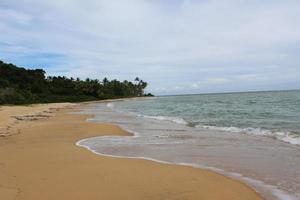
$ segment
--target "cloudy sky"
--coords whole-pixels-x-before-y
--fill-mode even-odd
[[[63,75],[84,78],[88,77],[101,79],[104,77],[131,80],[138,76],[150,83],[148,91],[158,94],[171,94],[217,92],[260,90],[295,89],[300,89],[300,0],[230,0],[224,1],[214,0],[60,0],[0,0],[0,60],[29,68],[43,67],[49,75]]]

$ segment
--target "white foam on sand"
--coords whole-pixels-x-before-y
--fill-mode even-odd
[[[203,169],[205,170],[209,170],[222,175],[241,181],[249,186],[264,197],[268,199],[277,200],[298,200],[298,198],[291,195],[281,190],[274,186],[269,185],[261,181],[246,177],[239,173],[227,172],[225,170],[214,167],[212,167],[204,165],[189,163],[175,162],[169,162],[148,157],[122,156],[118,155],[106,154],[99,152],[87,145],[82,144],[88,140],[92,140],[93,138],[97,138],[99,137],[95,137],[91,138],[83,139],[77,142],[76,143],[77,146],[85,148],[94,153],[98,155],[116,158],[138,159],[142,159],[156,162],[164,164],[169,164],[176,165],[185,166]],[[112,138],[116,136],[98,136],[101,137]],[[134,135],[129,137],[140,137],[134,133]],[[129,132],[131,131],[126,130]]]

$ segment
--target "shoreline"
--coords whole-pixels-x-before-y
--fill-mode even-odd
[[[266,200],[264,197],[268,199],[279,200],[297,200],[296,197],[290,195],[280,190],[274,186],[265,183],[259,180],[254,179],[247,177],[242,174],[234,172],[228,172],[222,169],[205,165],[201,165],[190,163],[182,163],[170,162],[156,159],[149,157],[139,157],[121,156],[101,153],[96,151],[85,145],[81,145],[80,142],[84,142],[86,140],[90,140],[94,138],[103,137],[101,136],[92,137],[83,139],[76,142],[76,146],[86,149],[92,153],[101,156],[112,158],[122,159],[143,160],[154,162],[165,165],[169,165],[185,167],[208,171],[225,177],[243,184],[253,190],[258,195],[263,199]],[[261,194],[262,190],[267,194]],[[128,135],[133,137],[136,135]]]
[[[239,199],[263,199],[253,189],[240,182],[207,170],[197,169],[190,167],[171,165],[165,165],[151,161],[134,159],[119,159],[96,155],[75,145],[78,140],[95,136],[108,135],[129,135],[116,125],[85,122],[92,115],[70,114],[81,109],[83,105],[77,106],[61,109],[55,112],[53,117],[26,122],[30,124],[22,126],[20,134],[0,138],[0,197],[4,199],[63,199],[71,198],[76,199],[96,198],[113,199],[183,199]],[[118,193],[114,192],[118,188]]]
[[[77,145],[87,149],[93,153],[103,156],[127,159],[141,159],[148,160],[160,163],[181,166],[186,166],[201,169],[208,170],[230,178],[234,180],[240,181],[253,189],[264,198],[270,200],[294,200],[298,199],[294,193],[279,187],[277,187],[276,182],[265,181],[264,176],[251,176],[254,175],[244,171],[242,171],[237,167],[240,165],[230,165],[235,167],[228,170],[228,168],[205,162],[205,158],[202,163],[198,161],[186,161],[178,159],[176,161],[166,157],[164,158],[154,154],[147,154],[149,151],[143,154],[138,153],[138,150],[126,153],[123,153],[118,150],[118,146],[124,146],[124,152],[128,152],[125,147],[131,149],[130,145],[126,145],[128,140],[134,141],[145,136],[145,134],[152,134],[156,135],[158,133],[146,132],[142,129],[134,127],[129,127],[125,124],[130,124],[131,120],[123,121],[124,117],[131,115],[121,114],[125,111],[117,112],[119,111],[112,106],[111,107],[110,102],[99,102],[100,104],[93,109],[101,108],[97,112],[89,111],[80,113],[98,113],[92,118],[86,120],[90,122],[101,123],[109,123],[114,122],[124,130],[131,133],[133,137],[125,138],[125,142],[122,142],[122,137],[104,137],[98,136],[81,140],[76,143]],[[108,108],[116,111],[118,117],[116,117],[105,109]],[[112,141],[111,153],[107,152],[106,148],[111,145],[105,146],[105,141],[109,145]],[[284,141],[278,141],[274,138],[262,137],[266,140],[270,139],[283,144],[286,145]],[[136,122],[145,128],[147,125],[140,121]],[[99,118],[99,116],[110,116],[107,118],[113,120],[106,120],[106,117]],[[97,145],[93,145],[93,141],[98,141]],[[155,123],[148,120],[148,124]],[[119,141],[114,145],[113,146],[114,141]],[[141,139],[141,144],[143,144],[143,139]],[[142,116],[136,114],[133,116]],[[103,103],[103,107],[99,106]],[[160,119],[157,121],[165,121]],[[177,127],[177,129],[181,129],[181,127]],[[168,127],[168,124],[163,124]],[[153,116],[150,120],[154,119]]]

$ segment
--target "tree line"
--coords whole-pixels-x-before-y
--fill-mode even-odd
[[[44,69],[27,69],[10,64],[5,63],[0,60],[0,104],[22,104],[39,103],[62,102],[75,102],[108,99],[147,96],[153,96],[149,93],[145,95],[144,90],[147,86],[147,83],[137,77],[133,82],[125,80],[124,81],[112,80],[105,78],[101,81],[97,79],[88,79],[82,80],[78,78],[68,78],[64,76],[50,76],[46,77]]]

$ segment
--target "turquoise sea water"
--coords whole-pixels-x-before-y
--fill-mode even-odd
[[[216,129],[223,130],[276,137],[292,144],[300,144],[300,91],[273,91],[271,92],[258,92],[236,93],[212,94],[191,95],[179,96],[169,96],[161,97],[140,101],[130,101],[116,104],[118,109],[125,111],[133,112],[145,117],[154,118],[161,120],[170,120],[178,123],[182,123],[192,127],[203,127],[209,129]]]
[[[117,101],[101,102],[95,104],[83,111],[87,114],[93,114],[94,117],[87,120],[96,123],[106,123],[115,124],[133,134],[133,136],[103,136],[91,138],[87,138],[77,142],[77,145],[84,147],[97,154],[117,157],[149,159],[159,162],[197,167],[211,170],[242,181],[260,193],[267,200],[300,200],[300,91],[278,91],[276,92],[259,92],[173,96],[134,99]]]

